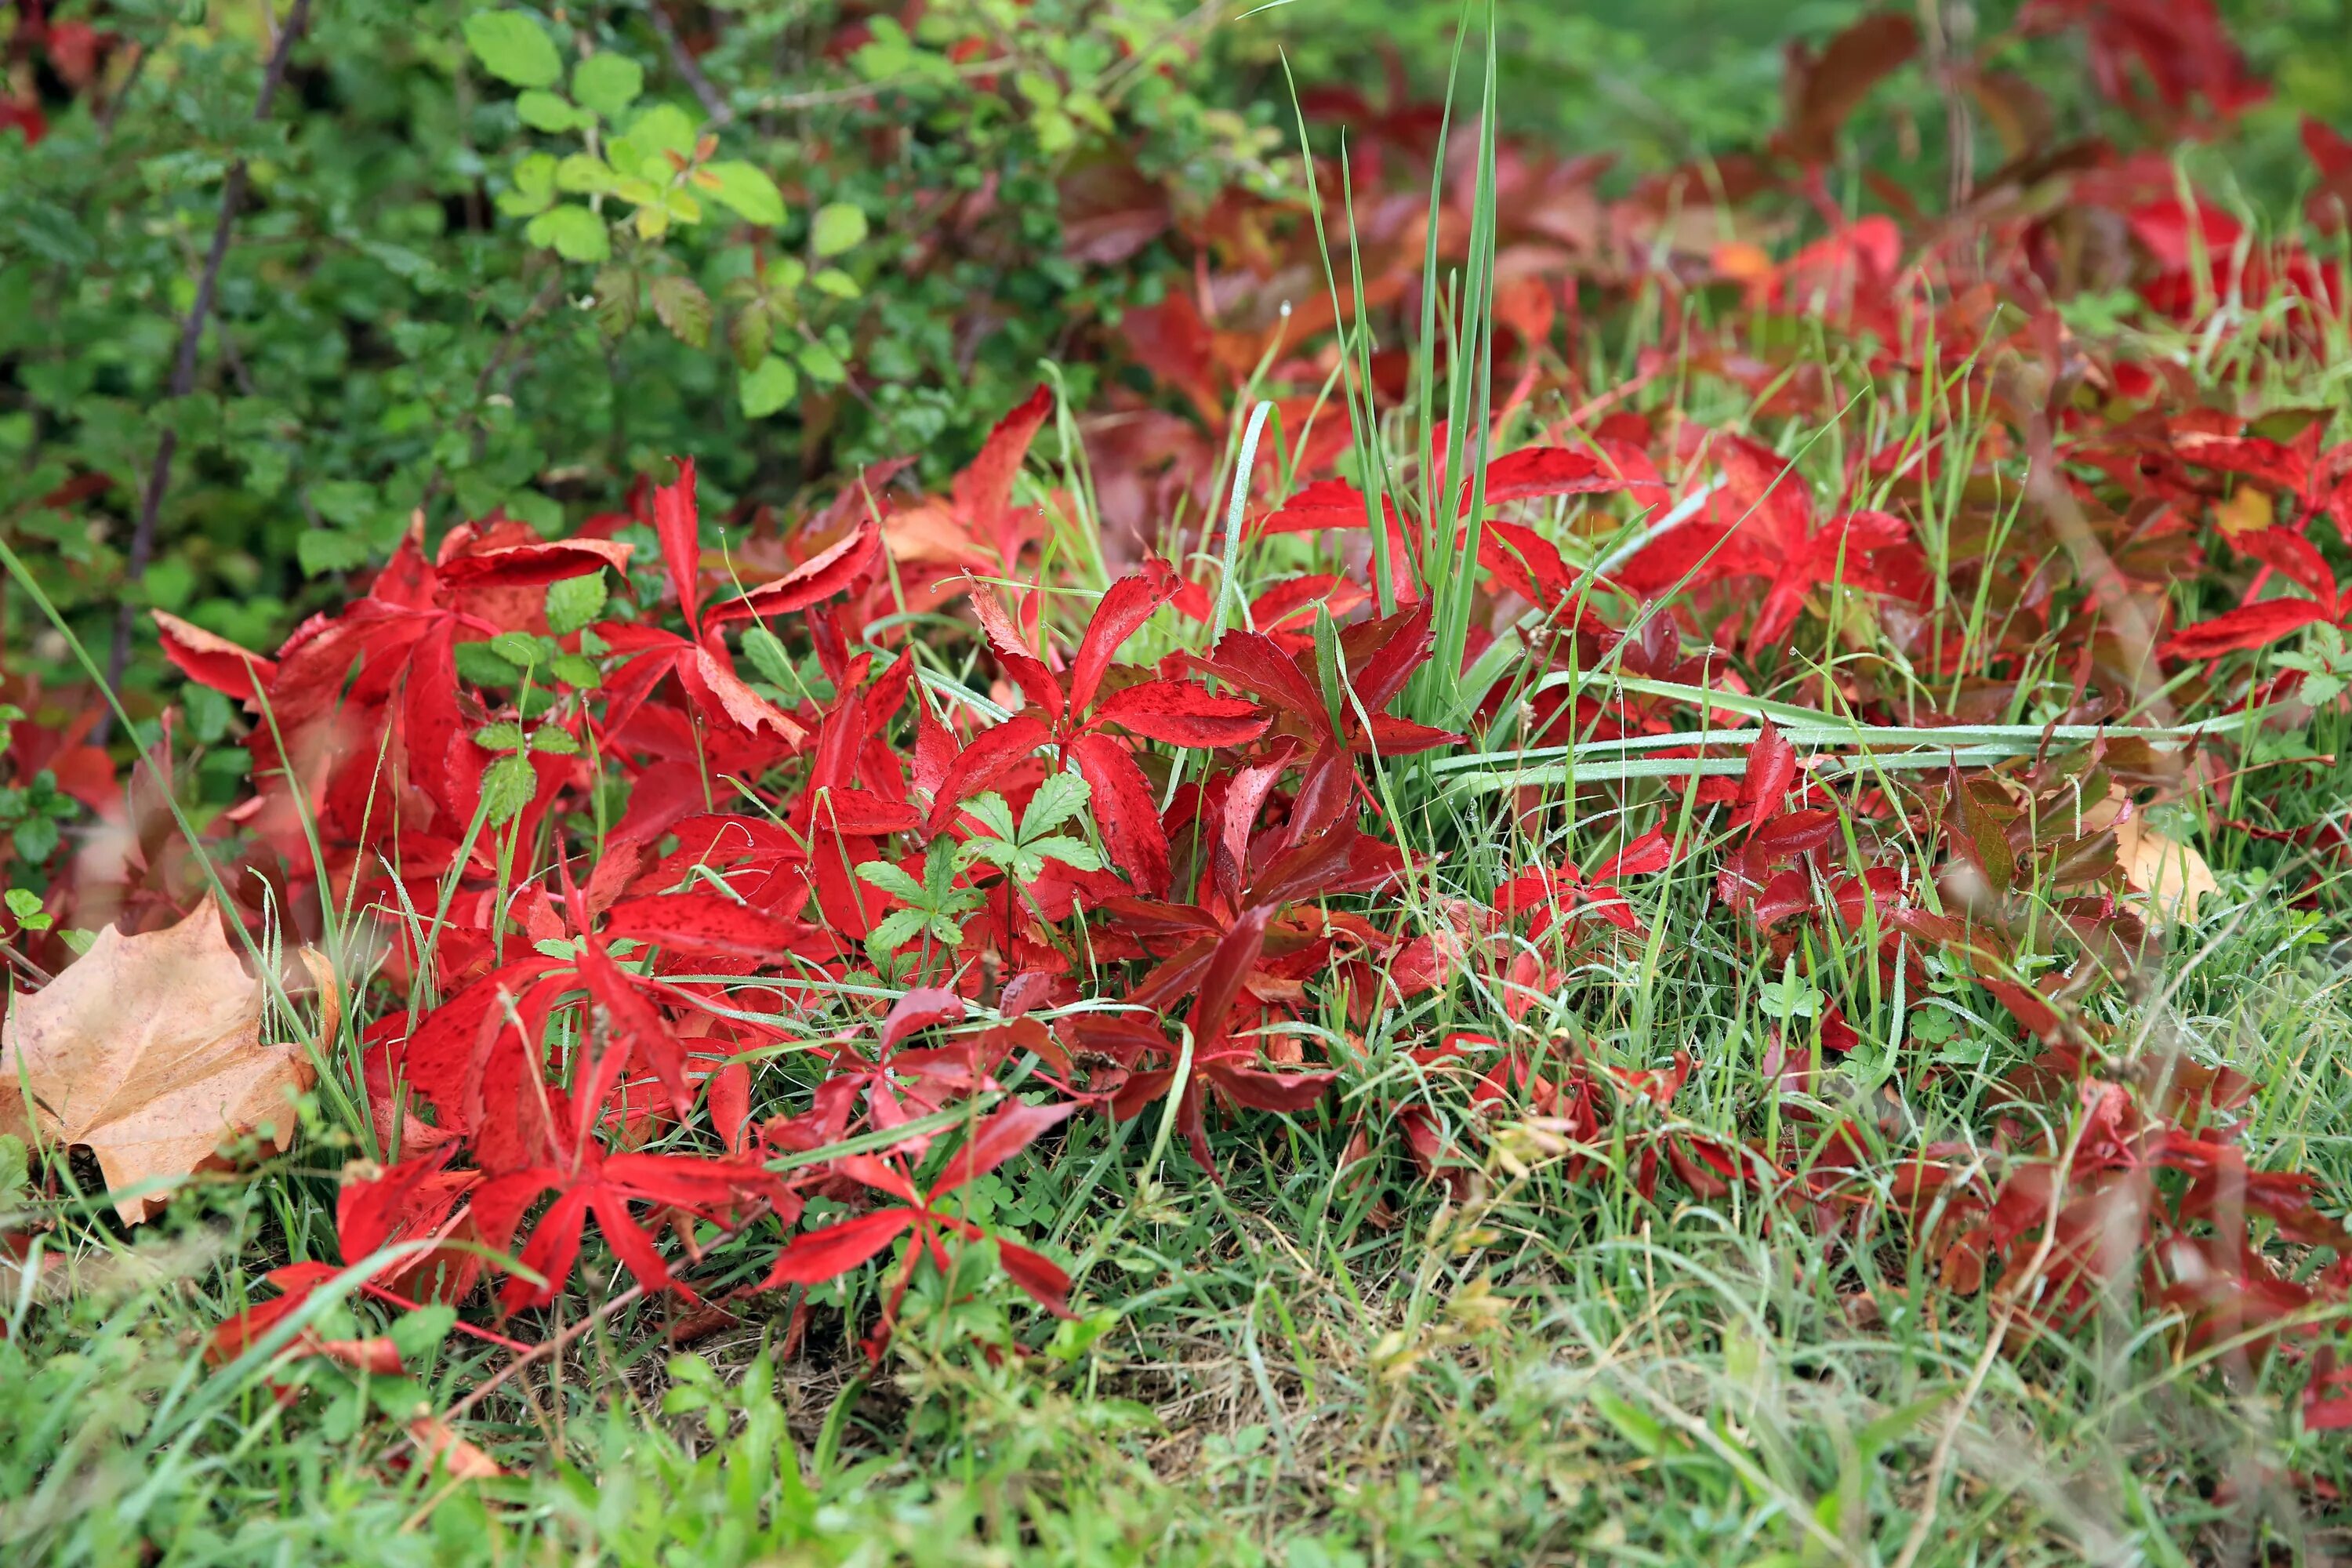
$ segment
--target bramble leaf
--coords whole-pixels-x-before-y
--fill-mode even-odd
[[[528,11],[509,9],[479,11],[465,18],[464,32],[470,50],[494,76],[519,87],[540,89],[553,85],[562,76],[561,61],[553,42],[538,18]]]

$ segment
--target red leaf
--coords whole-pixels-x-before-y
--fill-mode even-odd
[[[1633,489],[1664,489],[1658,482],[1626,479],[1608,470],[1596,454],[1565,448],[1538,447],[1520,449],[1491,461],[1486,471],[1485,501],[1490,505],[1560,496],[1612,492]],[[1462,506],[1467,510],[1466,489]]]
[[[1208,656],[1195,656],[1191,662],[1196,668],[1257,695],[1320,731],[1329,727],[1320,690],[1302,675],[1290,655],[1265,635],[1243,630],[1227,631]]]
[[[1115,654],[1175,592],[1179,582],[1167,563],[1149,556],[1140,570],[1112,584],[1090,617],[1073,667],[1068,699],[1070,710],[1084,713],[1093,703],[1102,678]]]
[[[1198,995],[1188,1019],[1193,1037],[1196,1060],[1213,1055],[1225,1041],[1228,1021],[1245,978],[1262,953],[1270,910],[1262,906],[1247,910],[1234,921],[1216,945],[1203,973]]]
[[[1141,738],[1185,747],[1208,748],[1244,745],[1261,737],[1273,721],[1256,705],[1242,699],[1214,695],[1195,681],[1165,678],[1126,687],[1104,699],[1092,718],[1096,724],[1115,724]]]
[[[696,1097],[686,1072],[685,1049],[658,1011],[636,991],[629,977],[608,957],[597,939],[589,938],[577,960],[579,974],[595,1005],[604,1012],[614,1047],[623,1047],[649,1065],[670,1094],[674,1109],[681,1118],[689,1113]],[[619,1075],[623,1064],[620,1050],[608,1050],[593,1080],[595,1089],[583,1095],[591,1114]]]
[[[849,589],[860,576],[870,574],[881,562],[883,540],[880,525],[869,515],[844,538],[797,565],[789,573],[713,607],[707,618],[707,625],[719,626],[743,619],[772,617],[801,610]]]
[[[1068,757],[1090,786],[1093,807],[1114,868],[1123,872],[1139,892],[1156,896],[1167,889],[1171,874],[1170,846],[1147,779],[1132,757],[1118,742],[1101,735],[1086,734],[1067,743]]]
[[[1033,653],[991,589],[974,584],[969,595],[991,650],[1010,678],[1021,688],[1029,702],[1044,710],[1049,720],[1058,721],[1067,709],[1064,689],[1045,664]]]
[[[737,675],[724,656],[724,649],[697,644],[692,662],[678,665],[679,679],[698,698],[698,706],[711,719],[727,721],[755,735],[764,727],[787,745],[796,746],[805,742],[808,732],[799,722],[757,693]]]
[[[880,1048],[887,1053],[911,1034],[942,1024],[961,1021],[966,1015],[966,1005],[961,996],[950,991],[934,987],[918,987],[906,993],[894,1004],[884,1021],[879,1033]]]
[[[625,572],[633,552],[630,545],[612,540],[577,539],[492,549],[459,555],[439,564],[436,570],[446,585],[467,588],[509,588],[541,586],[599,571],[607,566]]]
[[[632,899],[614,905],[601,934],[607,940],[628,940],[690,952],[717,953],[770,962],[778,960],[808,932],[806,926],[752,909],[715,892],[688,892]]]
[[[951,819],[956,806],[971,796],[983,792],[1003,774],[1018,765],[1052,737],[1046,723],[1028,714],[1020,714],[981,733],[958,755],[935,795],[928,824],[934,834]]]
[[[1223,1060],[1203,1064],[1202,1072],[1216,1087],[1239,1105],[1254,1109],[1292,1114],[1309,1109],[1322,1099],[1339,1076],[1332,1071],[1285,1074]]]
[[[1597,882],[1612,882],[1624,876],[1652,874],[1667,868],[1674,863],[1675,846],[1657,828],[1653,828],[1592,870],[1591,879]]]
[[[975,460],[955,477],[950,498],[972,534],[993,537],[997,534],[1017,476],[1036,432],[1053,412],[1051,391],[1041,383],[1030,396],[994,426]]]
[[[339,1244],[347,1262],[358,1263],[382,1247],[407,1216],[422,1186],[446,1163],[452,1149],[445,1147],[394,1165],[375,1181],[347,1183],[338,1194],[337,1223]]]
[[[654,499],[655,525],[670,580],[691,633],[699,637],[699,573],[698,513],[696,497],[696,468],[692,457],[680,459],[677,481],[656,489]]]
[[[171,662],[192,679],[222,694],[251,702],[257,700],[257,687],[268,687],[275,679],[278,667],[275,661],[254,654],[233,642],[158,609],[151,613],[158,627],[163,650]]]
[[[1067,1119],[1076,1108],[1074,1102],[1039,1106],[1015,1101],[1003,1107],[980,1122],[970,1139],[952,1154],[928,1195],[930,1202],[995,1169],[1029,1146],[1040,1135]]]
[[[2289,530],[2275,527],[2242,535],[2236,542],[2240,549],[2302,586],[2319,602],[2326,618],[2332,620],[2338,616],[2340,605],[2337,584],[2332,570],[2307,539]]]
[[[2245,605],[2215,617],[2179,629],[2159,647],[2158,653],[2164,658],[2202,660],[2266,646],[2305,626],[2328,618],[2324,606],[2309,599],[2284,598]]]
[[[781,1251],[759,1289],[768,1289],[789,1284],[815,1285],[835,1279],[879,1254],[912,1226],[915,1216],[912,1209],[895,1207],[862,1215],[797,1237]]]
[[[1000,1237],[997,1241],[1000,1260],[1009,1279],[1055,1316],[1068,1318],[1074,1316],[1067,1308],[1066,1298],[1071,1281],[1065,1270],[1040,1253]]]
[[[1256,521],[1253,533],[1277,533],[1367,527],[1369,514],[1365,494],[1354,486],[1337,479],[1324,479],[1308,485],[1294,494],[1279,510]]]
[[[1759,739],[1752,744],[1740,791],[1741,812],[1734,822],[1744,821],[1751,827],[1759,826],[1776,813],[1796,774],[1796,756],[1792,746],[1769,720],[1761,721]]]

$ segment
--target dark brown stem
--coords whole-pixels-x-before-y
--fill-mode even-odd
[[[654,0],[647,7],[653,26],[664,43],[672,64],[708,114],[711,130],[719,129],[733,120],[733,110],[701,69],[683,42],[660,0]]]
[[[196,292],[183,328],[166,395],[176,401],[194,392],[201,337],[212,309],[236,215],[246,193],[249,178],[247,162],[241,157],[233,163],[226,178],[215,225]],[[157,523],[177,446],[177,430],[167,427],[163,433],[143,490],[127,563],[127,572],[107,667],[108,686],[118,687],[128,658],[131,632],[136,621],[136,589],[152,557]],[[306,26],[311,0],[296,0],[278,31],[257,99],[254,119],[266,121],[287,69],[293,44]],[[93,742],[103,746],[111,736],[112,714],[110,709],[94,729]]]

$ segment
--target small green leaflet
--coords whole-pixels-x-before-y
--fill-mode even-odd
[[[566,205],[556,206],[533,218],[525,232],[530,243],[551,248],[567,260],[578,262],[602,262],[610,257],[609,235],[604,223],[584,206]]]
[[[741,408],[747,417],[756,419],[773,415],[787,406],[796,395],[798,376],[790,364],[780,355],[771,354],[753,370],[741,375],[738,389]]]
[[[832,258],[846,252],[864,241],[868,232],[868,220],[862,209],[849,203],[834,203],[824,206],[815,214],[812,223],[811,244],[819,258]]]
[[[536,16],[520,10],[479,11],[465,18],[464,29],[468,47],[492,74],[518,87],[541,89],[553,85],[562,76],[561,61],[553,43]]]
[[[1090,784],[1081,773],[1066,772],[1050,775],[1036,790],[1023,815],[1018,836],[1024,841],[1032,841],[1049,834],[1082,812],[1090,800]]]
[[[530,89],[520,94],[516,102],[517,114],[526,125],[543,132],[562,132],[587,127],[593,123],[593,117],[556,93],[541,89]]]
[[[604,51],[582,60],[573,71],[572,94],[579,103],[609,120],[614,118],[643,91],[643,71],[636,62],[616,52]]]
[[[766,226],[782,225],[787,213],[782,195],[772,177],[748,162],[730,160],[711,163],[702,172],[712,183],[704,184],[711,198],[749,222]]]
[[[537,788],[537,776],[526,753],[511,752],[500,756],[482,773],[481,795],[486,822],[492,826],[501,826],[518,816],[529,805]]]
[[[594,621],[603,611],[608,594],[604,573],[601,570],[551,584],[545,599],[545,613],[551,632],[560,637],[580,630]]]

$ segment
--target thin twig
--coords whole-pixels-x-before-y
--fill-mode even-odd
[[[559,1352],[614,1312],[645,1295],[645,1287],[635,1284],[605,1302],[588,1316],[530,1348],[445,1411],[439,1419],[446,1425],[463,1417],[478,1403],[522,1370]]]
[[[708,114],[709,129],[715,130],[731,121],[735,111],[699,68],[698,63],[686,47],[660,0],[652,0],[647,8],[653,26],[664,44],[674,67]]]
[[[225,181],[215,225],[194,301],[184,323],[166,396],[176,402],[194,392],[201,337],[213,306],[234,222],[248,185],[248,163],[241,156],[232,164]],[[126,576],[107,668],[108,685],[118,685],[127,660],[136,614],[137,589],[152,557],[156,529],[178,441],[177,429],[167,426],[162,434],[144,489],[128,557]],[[266,121],[286,73],[293,43],[305,28],[311,0],[295,0],[268,58],[254,115],[256,121]],[[111,736],[112,713],[103,713],[93,731],[93,742],[103,746]]]

